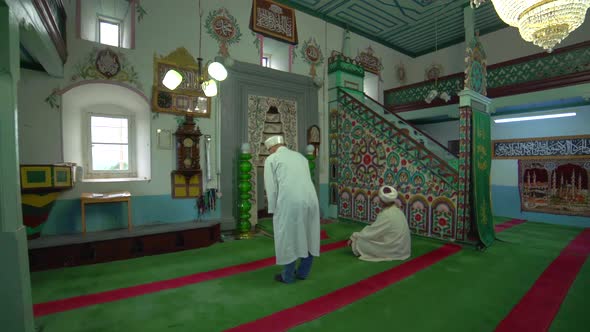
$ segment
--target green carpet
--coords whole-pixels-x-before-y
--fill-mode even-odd
[[[442,263],[369,297],[321,318],[298,327],[293,331],[357,331],[361,329],[373,331],[381,331],[393,327],[402,331],[455,331],[460,332],[493,331],[497,325],[528,290],[542,272],[559,254],[562,249],[580,232],[580,228],[564,227],[528,222],[500,233],[508,242],[497,242],[485,252],[478,252],[471,250],[464,250],[448,258]],[[573,326],[579,326],[581,320],[577,319]],[[586,289],[586,307],[588,303],[588,289]]]
[[[550,329],[551,332],[563,332],[580,331],[584,329],[585,325],[587,330],[590,326],[590,316],[588,313],[588,308],[590,304],[590,261],[588,258],[580,271],[560,309]]]
[[[57,331],[61,332],[74,331],[220,331],[304,302],[343,287],[402,263],[399,262],[368,263],[356,259],[348,247],[324,254],[315,261],[310,279],[291,285],[279,284],[273,280],[272,276],[280,271],[280,267],[272,267],[148,295],[46,316],[36,319],[38,326],[42,327],[44,332]],[[421,239],[414,242],[414,255],[420,255],[439,247],[439,243]]]
[[[132,286],[149,282],[164,280],[239,264],[274,256],[274,249],[272,240],[264,237],[257,237],[247,241],[232,241],[224,243],[219,243],[209,247],[161,255],[143,257],[129,260],[36,272],[31,274],[32,291],[33,303],[45,302],[75,296]],[[359,230],[363,226],[355,224],[330,224],[321,226],[330,234],[330,239],[323,240],[321,244],[334,242],[348,238],[352,232]]]
[[[371,331],[491,331],[519,300],[542,272],[569,242],[581,231],[577,228],[528,222],[500,233],[503,241],[497,241],[483,253],[466,247],[460,252],[396,284],[344,308],[294,329],[304,331],[356,331],[360,329]],[[348,247],[325,253],[315,261],[310,279],[289,286],[273,282],[272,277],[281,267],[275,266],[189,286],[36,318],[36,324],[43,332],[98,331],[220,331],[302,303],[386,270],[403,262],[367,263],[353,257]],[[252,240],[234,241],[196,250],[88,266],[32,273],[32,285],[35,303],[166,279],[273,256],[273,241],[264,237],[258,237]],[[552,331],[576,331],[590,323],[585,310],[590,303],[590,288],[584,280],[590,280],[590,263],[586,262],[552,327]],[[361,229],[362,225],[350,223],[335,223],[321,226],[331,237],[322,244],[345,239],[354,231]],[[442,243],[422,238],[413,238],[413,257],[438,248]],[[496,218],[497,223],[510,219]]]

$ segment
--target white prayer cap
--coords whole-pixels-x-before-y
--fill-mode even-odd
[[[398,193],[394,187],[385,185],[387,186],[385,186],[381,187],[379,191],[379,197],[383,203],[390,203],[394,202],[398,195]]]
[[[278,136],[273,136],[267,139],[264,143],[266,148],[269,149],[274,146],[278,144],[284,144],[284,140],[283,136],[277,135]]]

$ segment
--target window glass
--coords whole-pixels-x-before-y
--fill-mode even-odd
[[[118,47],[120,46],[120,26],[116,23],[99,20],[99,38],[100,38],[99,42],[102,44]]]
[[[129,171],[129,118],[120,117],[91,116],[90,126],[91,146],[91,165],[93,171]]]

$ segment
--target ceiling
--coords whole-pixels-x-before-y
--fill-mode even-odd
[[[445,47],[460,43],[465,40],[463,12],[465,7],[469,5],[469,0],[274,0],[290,7],[306,13],[341,27],[395,50],[412,57],[423,55]],[[475,10],[475,27],[481,35],[498,30],[507,26],[497,15],[490,1]]]

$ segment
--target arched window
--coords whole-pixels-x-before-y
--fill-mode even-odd
[[[151,176],[150,155],[150,108],[146,98],[133,89],[118,85],[102,83],[87,83],[68,90],[62,95],[62,129],[64,160],[74,162],[83,167],[83,181],[122,181],[149,180]]]

